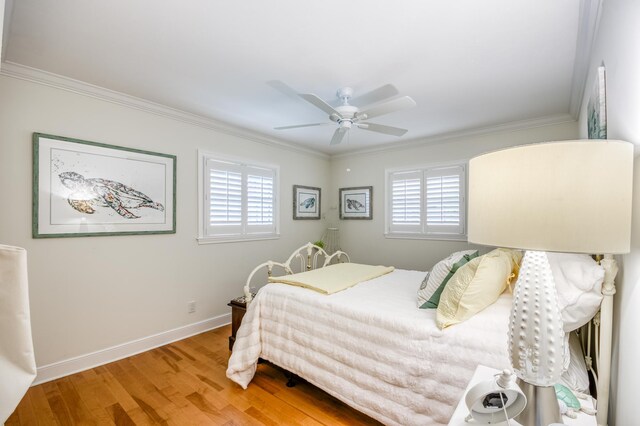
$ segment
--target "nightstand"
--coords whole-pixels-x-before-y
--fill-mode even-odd
[[[463,394],[448,424],[450,426],[470,426],[480,424],[474,420],[465,423],[465,418],[469,413],[464,398],[470,388],[480,382],[491,379],[494,375],[500,373],[500,370],[493,369],[485,366],[479,365],[476,369],[474,374]],[[575,420],[562,415],[562,419],[565,425],[584,426],[597,426],[596,417],[581,412]],[[588,401],[580,400],[583,406],[593,408],[593,399],[589,397]],[[521,426],[516,420],[511,419],[509,424],[512,426]],[[499,423],[493,423],[494,426],[507,426],[507,422],[501,422]]]
[[[241,324],[244,316],[246,312],[246,300],[245,296],[241,296],[231,300],[227,305],[231,307],[232,311],[232,333],[229,339],[229,349],[231,352],[235,341],[237,331]],[[252,295],[255,297],[255,294]]]

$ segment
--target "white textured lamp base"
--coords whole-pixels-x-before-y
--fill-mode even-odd
[[[563,323],[557,300],[555,285],[546,253],[537,251],[527,251],[524,255],[516,284],[510,318],[509,341],[508,345],[510,358],[515,374],[521,379],[529,383],[539,386],[552,386],[560,381],[564,358],[564,338]]]
[[[563,345],[564,338],[563,323],[557,300],[557,295],[553,277],[546,253],[538,251],[527,251],[524,256],[516,285],[511,313],[509,340],[509,349],[512,365],[519,379],[518,383],[527,398],[527,407],[516,419],[525,426],[547,425],[551,423],[562,423],[553,385],[559,382],[562,371],[564,350]]]

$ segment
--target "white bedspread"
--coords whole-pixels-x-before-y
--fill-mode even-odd
[[[255,373],[259,356],[296,374],[360,411],[386,424],[417,425],[446,424],[478,364],[501,369],[509,366],[507,354],[507,330],[511,296],[504,293],[496,303],[469,320],[442,331],[435,325],[435,310],[418,310],[415,305],[416,293],[425,272],[397,270],[391,273],[332,295],[324,295],[303,288],[270,284],[261,289],[249,307],[237,335],[227,372],[229,378],[246,388]]]

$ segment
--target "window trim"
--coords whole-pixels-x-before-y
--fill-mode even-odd
[[[468,160],[460,160],[458,161],[444,162],[424,164],[406,167],[402,167],[385,169],[385,222],[384,234],[385,238],[396,239],[429,240],[452,241],[468,241],[467,232],[467,220],[468,178]],[[421,185],[425,182],[426,171],[430,170],[450,167],[462,167],[464,173],[462,184],[463,185],[462,198],[464,205],[461,211],[463,230],[462,234],[454,233],[426,233],[426,218],[424,210],[425,199],[421,203],[421,230],[418,232],[404,232],[392,231],[391,219],[392,211],[392,188],[391,190],[392,176],[396,173],[418,171],[422,174]],[[422,193],[425,188],[421,188]]]
[[[276,164],[258,162],[246,157],[231,156],[205,150],[197,150],[198,178],[197,188],[198,186],[198,206],[197,210],[198,218],[198,227],[196,240],[201,244],[212,244],[251,241],[274,240],[280,238],[280,190],[279,186],[280,178],[280,166]],[[205,195],[205,171],[208,169],[206,164],[208,160],[236,163],[246,166],[260,168],[272,169],[274,172],[274,181],[273,185],[274,201],[273,205],[274,211],[274,223],[275,231],[261,234],[255,234],[211,235],[207,235],[204,210],[206,204]]]

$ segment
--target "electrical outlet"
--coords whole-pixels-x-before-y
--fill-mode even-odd
[[[187,303],[188,313],[195,313],[196,311],[196,303],[195,301],[191,301]]]

